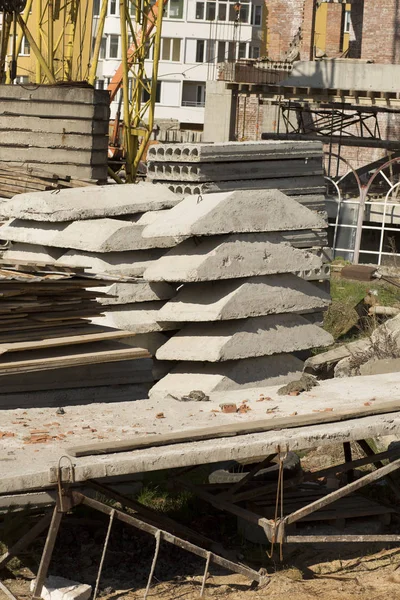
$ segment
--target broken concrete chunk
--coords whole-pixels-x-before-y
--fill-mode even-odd
[[[299,378],[302,372],[303,362],[288,353],[273,356],[253,358],[236,361],[230,361],[222,363],[200,363],[184,362],[180,364],[151,388],[149,395],[152,400],[163,399],[169,395],[176,397],[186,396],[193,390],[200,390],[213,400],[212,394],[219,392],[241,390],[245,390],[253,387],[282,385]]]
[[[164,321],[182,321],[186,322],[227,320],[261,316],[276,313],[283,313],[294,312],[298,313],[327,308],[330,303],[330,296],[312,284],[294,275],[288,273],[284,274],[202,283],[184,285],[174,298],[167,302],[160,311],[160,318]]]
[[[89,600],[92,589],[90,585],[83,584],[60,577],[51,576],[46,579],[42,590],[41,597],[45,600]],[[33,591],[36,580],[32,580],[30,586],[30,590]]]
[[[212,362],[235,360],[253,357],[292,352],[333,344],[333,339],[331,335],[322,329],[312,324],[300,315],[288,314],[279,314],[241,320],[227,321],[204,325],[199,323],[187,326],[167,341],[165,345],[158,349],[155,357],[159,360],[203,361]]]
[[[240,190],[225,193],[209,194],[200,197],[188,196],[176,207],[170,210],[165,217],[157,219],[154,223],[145,228],[143,236],[147,238],[168,237],[182,238],[190,236],[205,236],[234,233],[282,231],[327,228],[327,222],[317,214],[299,203],[292,197],[286,195],[278,190]]]
[[[144,276],[148,281],[191,282],[204,281],[211,281],[291,272],[295,270],[302,270],[319,269],[322,265],[322,259],[307,250],[293,248],[289,243],[285,243],[279,233],[260,233],[256,234],[236,234],[228,236],[219,236],[207,238],[186,240],[165,254],[145,271]]]
[[[10,218],[15,218],[40,221],[69,221],[134,214],[143,212],[170,208],[179,203],[181,199],[165,186],[152,184],[143,182],[138,184],[91,186],[52,191],[25,193],[13,197],[2,210]]]

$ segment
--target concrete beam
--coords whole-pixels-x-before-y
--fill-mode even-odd
[[[43,262],[52,263],[57,260],[63,255],[64,251],[63,249],[49,247],[49,246],[36,245],[28,243],[13,243],[9,249],[2,253],[2,258],[5,260],[15,260],[35,262]]]
[[[259,233],[257,234],[238,234],[197,239],[190,239],[183,242],[165,254],[145,270],[144,277],[149,281],[189,282],[212,281],[291,272],[296,269],[306,270],[319,269],[322,265],[322,259],[306,250],[298,249],[285,242],[279,233]]]
[[[92,186],[59,190],[56,194],[52,191],[25,193],[16,196],[9,201],[6,208],[8,217],[29,220],[55,222],[69,221],[126,215],[162,210],[173,207],[180,202],[180,198],[165,187],[146,183],[135,184]]]
[[[180,327],[175,323],[162,323],[158,321],[159,309],[163,306],[163,302],[147,302],[121,305],[108,307],[104,312],[104,316],[93,318],[92,323],[100,325],[128,331],[138,334],[178,329]]]
[[[159,312],[161,321],[198,322],[226,320],[260,316],[277,313],[302,313],[314,310],[322,310],[328,307],[331,301],[330,296],[315,286],[294,275],[289,273],[285,274],[204,283],[188,284],[178,291],[177,295],[164,305]]]
[[[273,355],[274,354],[295,352],[312,348],[332,345],[335,341],[330,334],[310,322],[300,315],[288,314],[278,314],[209,324],[197,323],[185,326],[182,330],[169,339],[164,346],[158,349],[155,357],[159,360],[198,361],[215,362],[243,359],[252,357]]]
[[[108,294],[108,297],[101,297],[96,300],[103,305],[117,305],[152,301],[165,300],[173,298],[176,292],[176,288],[164,282],[152,283],[139,279],[134,282],[125,283],[121,282],[116,282],[107,287],[91,288],[93,291],[97,291]]]
[[[64,254],[56,261],[55,265],[74,267],[84,267],[90,272],[98,274],[105,273],[118,278],[123,277],[141,277],[146,269],[155,261],[161,257],[164,251],[159,249],[153,249],[153,250],[124,252],[96,253],[82,252],[74,250],[70,250]]]

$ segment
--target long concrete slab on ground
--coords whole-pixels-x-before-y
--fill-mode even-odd
[[[180,327],[175,323],[171,322],[167,323],[161,323],[158,318],[159,312],[164,303],[161,301],[146,302],[112,306],[107,307],[103,312],[104,316],[96,317],[92,319],[92,323],[99,325],[130,331],[136,334],[178,329]]]
[[[398,396],[400,372],[390,374],[324,381],[317,387],[296,397],[278,396],[277,389],[264,387],[237,393],[221,394],[210,402],[180,402],[170,398],[159,402],[147,400],[143,401],[68,407],[63,415],[56,415],[54,409],[10,410],[1,412],[1,430],[9,432],[13,436],[0,439],[0,494],[56,487],[58,461],[73,445],[97,442],[124,440],[150,432],[165,433],[196,430],[200,427],[209,427],[231,423],[250,424],[262,419],[273,419],[294,415],[315,415],[315,411],[355,410],[365,409],[365,403],[393,402]],[[294,451],[380,436],[400,434],[400,411],[391,413],[299,428],[287,428],[260,433],[152,448],[123,453],[73,458],[75,481],[78,483],[97,478],[133,474],[212,463],[225,460],[243,460],[275,452],[279,445]],[[51,423],[49,430],[51,441],[44,444],[27,444],[25,438],[30,430],[43,428],[44,423]],[[246,399],[251,410],[243,414],[226,414],[219,412],[219,403],[228,401],[239,402]],[[258,402],[261,393],[272,400]],[[155,418],[160,411],[165,415],[163,419]],[[66,434],[64,439],[56,439],[60,433]]]
[[[142,233],[146,226],[142,224],[118,219],[100,218],[61,223],[51,223],[14,219],[0,227],[0,239],[16,242],[70,249],[100,253],[143,250],[154,248],[167,248],[175,246],[176,242],[173,238],[164,236],[160,238],[143,238]]]
[[[326,331],[311,323],[300,315],[287,313],[207,324],[199,323],[187,325],[157,350],[156,356],[157,360],[178,361],[199,361],[214,362],[234,360],[284,353],[295,352],[317,347],[327,347],[334,343],[333,337]]]
[[[309,251],[292,247],[289,243],[285,242],[279,233],[258,233],[256,234],[235,234],[228,236],[219,236],[197,239],[188,239],[169,251],[147,268],[144,273],[144,277],[149,281],[191,282],[211,281],[291,272],[295,270],[309,271],[322,267],[322,258]]]
[[[197,322],[214,321],[255,317],[277,313],[306,313],[312,310],[322,310],[328,307],[331,301],[329,295],[312,284],[292,274],[270,275],[259,277],[184,285],[175,296],[161,308],[159,317],[162,321]]]
[[[166,187],[143,182],[138,184],[91,186],[52,191],[25,193],[16,196],[9,201],[5,209],[7,217],[39,221],[59,222],[134,214],[149,211],[170,208],[179,203],[181,199]]]
[[[155,261],[159,259],[165,251],[160,249],[153,249],[144,251],[113,252],[107,253],[91,253],[74,250],[70,250],[61,256],[55,263],[56,265],[74,267],[83,267],[90,272],[100,274],[104,273],[116,277],[141,277],[147,268]]]
[[[18,242],[13,244],[3,253],[2,258],[5,260],[16,260],[34,262],[43,262],[52,263],[59,259],[64,254],[65,250],[63,249],[40,245],[28,244]]]
[[[103,305],[115,305],[154,301],[172,299],[176,293],[176,287],[164,282],[153,283],[138,279],[133,282],[116,282],[107,287],[91,288],[93,292],[98,291],[107,294],[109,297],[103,297],[98,298],[98,302]]]
[[[214,363],[196,362],[181,362],[152,387],[149,394],[152,399],[163,399],[171,395],[179,398],[188,394],[193,390],[201,390],[212,398],[219,392],[241,391],[246,394],[247,389],[259,386],[283,385],[300,377],[303,369],[303,362],[291,354],[266,356]]]
[[[169,211],[165,216],[158,218],[155,222],[144,229],[142,237],[149,238],[171,237],[182,238],[190,236],[206,236],[235,233],[285,231],[311,229],[319,229],[327,227],[326,221],[319,215],[299,203],[293,198],[277,190],[241,190],[217,194],[207,194],[200,200],[194,196],[188,196],[180,204]]]
[[[299,142],[289,141],[261,141],[257,142],[230,142],[211,144],[163,144],[151,146],[148,151],[148,161],[181,162],[189,162],[193,163],[204,162],[213,162],[257,160],[281,160],[290,158],[303,157],[301,158],[320,156],[322,152],[322,143],[313,141],[303,141]]]

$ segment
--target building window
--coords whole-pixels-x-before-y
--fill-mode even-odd
[[[220,41],[218,42],[217,57],[217,61],[218,63],[222,63],[225,62],[226,52],[225,47],[225,43],[224,41]]]
[[[97,79],[95,83],[95,88],[100,90],[104,90],[105,81],[102,79]]]
[[[29,56],[30,54],[30,45],[28,40],[24,35],[22,38],[20,50],[19,55],[22,56]]]
[[[161,60],[166,61],[180,62],[181,52],[181,39],[175,38],[163,38],[162,43]]]
[[[171,19],[182,19],[183,17],[183,4],[184,0],[169,0],[164,10],[164,16]]]
[[[156,92],[156,97],[155,102],[160,104],[161,100],[161,81],[157,81]],[[147,90],[143,90],[142,98],[142,102],[144,103],[146,102],[150,99],[150,95]]]
[[[258,46],[251,46],[250,49],[250,58],[257,59],[260,57],[260,47]]]
[[[109,38],[110,39],[109,46],[109,58],[115,58],[113,59],[119,58],[119,35],[110,35]]]
[[[227,4],[225,3],[218,3],[218,20],[222,21],[226,21],[227,13]]]
[[[95,16],[95,17],[100,15],[100,0],[93,0],[93,16]]]
[[[244,42],[240,42],[238,46],[238,59],[243,59],[247,58],[247,44]]]
[[[117,0],[109,0],[108,11],[108,15],[117,15]]]
[[[349,11],[345,11],[344,26],[344,33],[350,33],[351,23],[351,12]]]
[[[253,26],[261,26],[262,12],[262,7],[259,5],[252,5],[252,19],[251,19]]]
[[[216,2],[207,2],[206,7],[206,20],[214,21],[216,18]]]
[[[205,62],[205,40],[197,40],[196,45],[196,57],[195,62],[197,63],[201,63]]]
[[[204,12],[205,6],[204,2],[197,2],[196,5],[196,19],[199,20],[204,20]]]
[[[106,57],[106,49],[107,41],[106,37],[103,37],[101,41],[100,47],[99,58],[101,59],[105,59]]]
[[[197,99],[196,99],[198,107],[199,106],[204,106],[205,104],[205,91],[206,89],[205,84],[200,84],[202,85],[197,85]]]

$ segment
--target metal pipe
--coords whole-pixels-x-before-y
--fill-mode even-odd
[[[97,25],[98,27],[96,35],[95,43],[89,71],[88,83],[91,85],[95,85],[97,71],[100,52],[104,29],[105,20],[107,15],[108,0],[103,0]]]
[[[30,44],[30,46],[35,55],[37,60],[39,61],[44,73],[49,81],[50,84],[55,84],[56,82],[53,74],[49,68],[34,39],[28,28],[20,15],[17,15],[17,20]]]
[[[54,38],[53,17],[54,9],[53,0],[48,0],[48,24],[47,22],[48,28],[48,65],[51,72],[54,76],[54,67],[53,63],[54,51]]]
[[[133,142],[131,128],[129,90],[129,76],[128,53],[127,21],[126,12],[126,4],[125,0],[120,0],[119,4],[120,8],[121,43],[122,63],[123,76],[122,80],[123,84],[123,111],[124,133],[126,156],[126,181],[131,184],[134,180],[134,175],[132,170],[134,159],[133,150]]]

